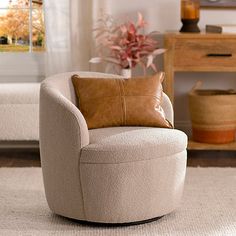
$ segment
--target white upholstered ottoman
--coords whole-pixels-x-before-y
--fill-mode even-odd
[[[35,141],[39,140],[39,93],[40,83],[5,83],[0,85],[0,141],[28,141],[30,140]]]

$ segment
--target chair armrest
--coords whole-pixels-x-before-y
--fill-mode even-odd
[[[54,203],[57,208],[57,213],[60,214],[58,211],[58,205],[61,205],[61,212],[70,212],[72,218],[78,216],[78,212],[81,212],[81,217],[84,217],[82,192],[80,184],[80,169],[79,162],[81,149],[85,146],[89,144],[89,135],[87,125],[79,109],[67,99],[56,89],[42,83],[40,91],[40,147],[41,161],[43,172],[44,182],[47,200],[50,208],[54,211]]]
[[[47,87],[42,84],[40,91],[40,123],[44,126],[41,131],[43,136],[45,131],[45,126],[49,126],[49,129],[46,128],[47,132],[53,132],[49,135],[53,135],[53,133],[58,132],[62,135],[57,138],[62,138],[64,144],[64,138],[71,138],[74,132],[76,136],[77,142],[76,144],[79,149],[89,144],[89,137],[88,128],[85,120],[82,114],[76,106],[66,98],[58,91],[54,88]],[[68,133],[69,128],[71,132]],[[49,137],[51,141],[51,136],[49,136]]]
[[[167,121],[168,120],[173,126],[174,124],[174,116],[173,107],[171,102],[168,96],[164,93],[163,94],[162,107],[165,113]]]

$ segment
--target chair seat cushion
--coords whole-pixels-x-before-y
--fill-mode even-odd
[[[109,128],[95,129],[89,130],[90,140],[90,144],[82,149],[82,153],[80,161],[82,163],[121,163],[135,161],[142,161],[152,159],[165,157],[170,156],[174,154],[179,153],[185,150],[187,146],[187,136],[181,131],[173,129],[158,128],[140,127],[115,127]]]

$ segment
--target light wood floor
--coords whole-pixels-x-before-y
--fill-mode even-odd
[[[213,166],[218,167],[236,167],[236,152],[234,151],[188,151],[188,166],[192,166],[195,167],[199,166],[204,167],[209,167]],[[0,149],[0,167],[40,167],[40,156],[39,149],[32,149]]]

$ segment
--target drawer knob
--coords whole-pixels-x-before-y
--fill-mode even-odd
[[[207,57],[232,57],[232,54],[230,53],[211,53],[207,54]]]

